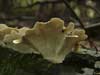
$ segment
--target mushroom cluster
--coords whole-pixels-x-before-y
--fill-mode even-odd
[[[16,28],[8,27],[8,26],[4,24],[0,24],[0,45],[5,47],[10,48],[21,53],[31,53],[40,54],[44,57],[43,58],[53,63],[62,63],[67,54],[69,54],[75,46],[75,45],[81,41],[86,39],[87,37],[87,35],[86,35],[84,30],[82,29],[80,29],[74,28],[74,25],[71,21],[66,28],[64,25],[64,21],[62,19],[58,18],[52,18],[50,21],[46,22],[36,22],[33,28],[21,27],[23,28]]]

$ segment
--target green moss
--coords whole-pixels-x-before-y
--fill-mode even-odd
[[[50,68],[53,64],[43,59],[42,58],[41,56],[32,54],[24,54],[26,55],[15,52],[14,51],[7,48],[0,47],[0,75],[15,75],[20,74],[18,75],[24,74],[26,71],[28,74],[31,73],[36,75],[40,74],[39,75],[41,74],[42,75],[45,73],[47,73],[48,69],[50,69]],[[21,71],[24,71],[22,72],[19,74],[20,70]]]

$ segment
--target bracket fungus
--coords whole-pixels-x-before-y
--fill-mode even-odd
[[[74,24],[73,23],[69,23],[67,27],[64,26],[64,21],[59,18],[52,18],[50,21],[46,22],[36,22],[33,28],[26,28],[28,27],[18,28],[20,29],[16,28],[8,27],[8,26],[4,24],[0,24],[0,45],[6,47],[10,48],[21,53],[30,53],[41,54],[43,57],[45,59],[52,62],[53,63],[62,63],[67,54],[69,54],[75,46],[75,44],[79,43],[81,41],[86,39],[87,37],[87,35],[86,35],[84,30],[80,29],[78,29],[74,28]]]

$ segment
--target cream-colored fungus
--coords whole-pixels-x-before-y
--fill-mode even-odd
[[[81,41],[86,39],[87,37],[87,35],[86,35],[84,30],[80,29],[78,29],[74,28],[74,24],[73,23],[69,23],[67,27],[64,26],[64,21],[62,19],[58,18],[52,18],[50,21],[46,22],[36,22],[33,28],[29,28],[25,27],[19,29],[17,28],[8,27],[8,26],[4,24],[0,24],[0,45],[3,46],[10,48],[12,48],[12,49],[21,53],[31,53],[40,54],[44,57],[43,58],[54,63],[62,63],[66,55],[70,53],[72,50],[73,47],[74,49],[75,44],[79,43]]]

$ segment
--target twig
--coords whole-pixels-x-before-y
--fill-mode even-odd
[[[86,29],[96,27],[100,26],[100,23],[96,23],[89,25],[85,26]]]
[[[85,26],[82,22],[81,20],[75,13],[67,1],[68,0],[62,0],[66,6],[69,10],[70,12],[71,10],[71,12],[75,18],[77,21],[78,19],[78,21],[83,29],[85,30],[87,35],[89,34],[89,33],[85,27]],[[96,53],[99,51],[91,38],[88,36],[88,38],[87,38],[90,44],[90,46],[94,46],[95,50],[96,48]]]

